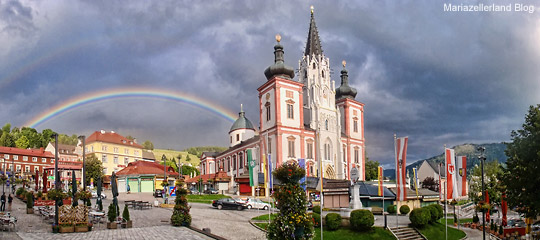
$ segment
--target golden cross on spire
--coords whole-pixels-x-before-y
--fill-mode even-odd
[[[281,37],[280,34],[276,34],[275,38],[278,43],[281,41]]]
[[[344,59],[342,62],[343,68],[347,67],[346,66],[346,61]]]
[[[313,5],[310,6],[311,12],[313,14],[314,9]]]

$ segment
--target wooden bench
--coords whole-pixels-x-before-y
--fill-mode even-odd
[[[135,202],[137,201],[133,200],[128,200],[124,201],[124,202],[127,207],[128,207],[132,206],[130,207],[135,208]]]

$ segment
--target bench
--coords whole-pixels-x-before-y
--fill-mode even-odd
[[[135,208],[135,202],[137,201],[133,200],[128,200],[124,201],[124,202],[127,207],[128,207],[132,206],[130,207]]]

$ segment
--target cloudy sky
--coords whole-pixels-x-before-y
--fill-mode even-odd
[[[409,137],[409,162],[442,153],[444,144],[451,146],[463,143],[480,143],[508,141],[511,130],[520,128],[529,105],[540,103],[540,7],[533,13],[515,11],[514,4],[534,4],[526,0],[498,1],[447,1],[456,4],[512,4],[512,12],[444,12],[444,1],[128,1],[0,1],[0,123],[21,127],[53,107],[86,94],[116,89],[135,88],[161,89],[194,96],[220,106],[235,114],[243,103],[248,118],[258,126],[257,88],[266,81],[263,70],[273,63],[274,34],[281,33],[287,64],[296,68],[304,49],[309,25],[310,5],[314,5],[315,15],[324,53],[330,59],[333,71],[332,77],[338,86],[341,60],[346,59],[351,85],[358,90],[357,100],[365,104],[365,129],[368,158],[390,165],[393,157],[393,134]],[[89,134],[96,130],[105,129],[151,141],[159,148],[183,149],[190,146],[215,145],[227,146],[231,122],[211,112],[192,105],[163,99],[130,97],[106,100],[80,106],[35,126],[40,131],[46,128],[69,134]]]

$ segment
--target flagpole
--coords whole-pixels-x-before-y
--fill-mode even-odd
[[[383,218],[385,222],[385,226],[386,224],[385,208],[384,199],[384,169],[381,165],[381,178],[382,194],[382,199],[383,197],[382,201],[383,217]]]
[[[398,201],[399,201],[397,193],[399,192],[398,179],[398,173],[400,169],[399,165],[399,161],[397,153],[396,141],[397,137],[395,133],[394,136],[394,144],[395,156],[397,161],[396,168],[396,207],[396,230],[399,226],[397,210]]]
[[[323,190],[323,179],[322,162],[320,154],[320,128],[318,125],[316,133],[316,156],[318,159],[319,170],[320,188],[320,210],[321,208],[320,217],[320,222],[321,240],[323,240]]]
[[[448,163],[446,161],[446,144],[444,144],[445,160],[445,166],[446,176],[445,180],[446,185],[444,189],[444,198],[445,216],[445,239],[448,239],[448,233],[447,228],[448,230],[447,217],[447,196],[448,178],[448,170],[447,172],[448,165],[447,167]]]

